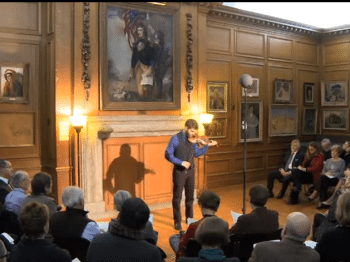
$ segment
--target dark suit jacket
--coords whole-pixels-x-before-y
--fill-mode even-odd
[[[297,167],[303,163],[304,157],[306,150],[307,149],[303,146],[301,146],[297,152],[292,162],[292,167]],[[287,150],[285,155],[284,159],[281,164],[281,168],[283,168],[284,169],[290,155],[291,155],[291,150],[289,145],[289,150]]]
[[[254,248],[251,256],[248,262],[285,262],[289,261],[308,262],[319,262],[320,258],[319,254],[311,248],[306,246],[302,243],[287,239],[283,239],[282,241],[278,242],[268,241],[257,243],[256,247]]]
[[[7,194],[12,190],[8,184],[1,180],[0,181],[0,202],[3,206],[4,205],[5,199]]]
[[[273,232],[279,229],[278,213],[277,211],[269,210],[265,207],[258,207],[248,214],[242,215],[238,218],[236,222],[230,230],[230,234],[241,234],[245,233],[249,234],[256,233],[268,233]]]
[[[192,257],[182,257],[176,262],[208,262],[209,260],[202,258],[196,257],[198,258]],[[240,262],[240,259],[236,257],[231,257],[233,258],[227,258],[223,260],[219,261],[222,262]]]

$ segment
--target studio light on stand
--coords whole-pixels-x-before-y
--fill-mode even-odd
[[[242,211],[244,215],[246,212],[246,172],[247,152],[247,102],[247,88],[251,86],[253,82],[253,81],[252,77],[248,74],[244,74],[240,77],[239,82],[242,87],[243,87],[244,91],[245,102],[244,115],[244,120],[242,126],[243,131],[244,129],[244,158],[243,179],[243,206]]]
[[[213,114],[200,114],[200,121],[203,125],[205,130],[205,135],[209,134],[209,129],[210,123],[211,123],[214,116]]]
[[[73,175],[73,179],[72,184],[79,187],[83,186],[81,184],[81,159],[80,140],[80,133],[82,129],[86,124],[86,116],[80,115],[70,116],[71,122],[76,132],[77,136],[77,146],[76,150],[77,154],[77,166],[76,164],[77,169],[77,173]]]

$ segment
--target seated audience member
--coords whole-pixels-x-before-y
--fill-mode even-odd
[[[22,206],[23,199],[26,197],[26,193],[28,189],[30,184],[30,180],[27,172],[23,171],[15,171],[10,179],[13,190],[6,196],[5,201],[5,207],[6,209],[15,213],[19,216],[20,209]]]
[[[62,195],[62,201],[65,207],[66,207],[66,211],[56,212],[50,217],[50,231],[55,241],[56,238],[64,239],[65,238],[80,237],[86,239],[91,242],[95,235],[101,233],[100,229],[96,222],[86,217],[88,212],[84,210],[84,197],[83,192],[80,188],[73,186],[69,186],[63,190]]]
[[[190,224],[187,230],[180,240],[180,235],[176,233],[177,238],[170,241],[174,242],[172,244],[175,248],[175,250],[178,246],[177,257],[185,256],[186,247],[189,240],[190,239],[195,237],[195,233],[199,224],[206,218],[215,216],[216,213],[220,205],[220,197],[213,191],[208,190],[201,193],[198,200],[198,204],[201,210],[203,216],[200,220]]]
[[[23,232],[20,226],[18,219],[18,217],[14,212],[6,210],[2,205],[0,202],[0,234],[5,232],[9,234],[13,237],[15,241],[13,242],[17,243],[20,239],[20,238],[23,234]]]
[[[331,142],[328,138],[324,138],[321,142],[322,152],[325,156],[325,160],[327,160],[331,158],[332,157],[331,154]]]
[[[57,211],[58,207],[55,202],[53,198],[46,196],[51,193],[52,188],[52,184],[51,175],[47,173],[43,172],[42,172],[35,174],[31,182],[32,191],[31,195],[27,196],[23,200],[22,206],[31,201],[36,201],[44,204],[48,206],[50,216]]]
[[[146,203],[141,198],[130,198],[125,200],[125,201],[121,208],[119,219],[115,220],[111,224],[108,232],[96,235],[90,244],[87,255],[87,262],[95,262],[134,261],[143,261],[156,262],[162,261],[162,255],[160,250],[158,247],[143,240],[143,238],[141,230],[145,227],[150,215],[150,211]]]
[[[337,206],[335,214],[339,225],[332,229],[325,232],[317,244],[315,250],[319,253],[321,258],[321,262],[340,261],[350,261],[350,253],[348,249],[350,240],[350,192],[344,192],[339,198],[337,202]]]
[[[339,189],[335,191],[335,192],[332,196],[332,200],[328,199],[329,202],[322,202],[323,204],[328,205],[330,206],[329,210],[324,214],[319,213],[314,215],[313,232],[313,241],[314,239],[317,243],[318,242],[322,236],[324,232],[337,226],[338,224],[335,214],[335,213],[337,206],[337,201],[340,196],[341,195],[346,192],[350,192],[350,169],[347,169],[344,173],[345,177],[346,178],[341,180],[342,183]]]
[[[345,165],[348,166],[350,163],[350,142],[348,141],[346,141],[342,146],[343,151],[340,156],[345,161]]]
[[[115,220],[119,220],[121,208],[124,203],[126,199],[132,198],[130,192],[123,190],[119,190],[115,193],[114,198],[114,203],[117,211],[119,212],[117,218],[111,220],[109,227],[115,223]],[[144,239],[150,243],[156,245],[158,240],[158,232],[153,229],[153,224],[149,221],[147,221],[145,228],[141,230]]]
[[[202,245],[202,248],[198,255],[198,258],[182,257],[176,261],[181,262],[187,262],[194,261],[192,262],[210,261],[235,262],[233,261],[240,262],[239,258],[235,257],[231,258],[225,258],[224,251],[220,248],[229,242],[229,224],[224,220],[215,216],[214,216],[203,219],[199,225],[195,233],[195,238],[198,243]]]
[[[316,251],[311,248],[304,245],[304,243],[308,236],[310,232],[311,226],[310,221],[307,216],[300,212],[293,212],[288,215],[284,226],[282,232],[282,239],[280,242],[270,241],[266,241],[257,243],[248,262],[255,262],[253,261],[262,262],[285,262],[289,261],[308,262],[316,262],[320,261],[320,255]]]
[[[0,262],[6,262],[7,260],[8,258],[9,260],[10,254],[7,250],[3,242],[3,241],[0,240]]]
[[[328,208],[328,206],[322,205],[323,201],[327,200],[328,196],[328,186],[336,186],[339,181],[343,178],[345,169],[345,161],[339,157],[342,149],[339,145],[333,145],[331,150],[332,158],[328,159],[325,163],[323,170],[322,170],[320,179],[316,186],[316,188],[309,198],[310,201],[314,200],[320,194],[320,201],[318,205],[317,204],[317,209]]]
[[[302,164],[304,157],[304,152],[301,148],[299,140],[296,139],[291,142],[291,150],[286,152],[284,159],[279,170],[275,170],[270,172],[268,177],[267,186],[269,193],[270,197],[274,197],[273,190],[274,184],[274,180],[277,180],[282,183],[282,189],[276,198],[282,199],[284,195],[287,188],[291,180],[291,171],[293,167],[296,167]]]
[[[267,188],[262,185],[255,185],[250,189],[249,193],[250,199],[250,203],[253,210],[251,213],[239,216],[236,222],[230,230],[230,234],[241,234],[245,233],[249,234],[256,233],[268,233],[273,232],[278,230],[279,226],[278,215],[277,211],[270,210],[265,207],[268,199],[269,195]]]
[[[323,154],[319,150],[317,143],[313,142],[310,142],[302,164],[296,168],[292,170],[292,180],[294,184],[294,188],[292,190],[288,204],[297,204],[299,201],[299,193],[301,190],[302,183],[303,184],[312,182],[315,187],[318,182],[320,178],[321,173],[323,169],[325,158]]]
[[[67,251],[60,248],[55,244],[52,243],[45,239],[45,236],[49,229],[49,212],[47,206],[41,203],[33,201],[35,202],[30,202],[24,205],[21,209],[19,217],[19,222],[24,234],[24,235],[18,244],[13,247],[11,253],[11,262],[33,262],[44,261],[67,262],[71,262],[72,260]]]
[[[3,206],[4,204],[6,195],[11,192],[12,189],[9,184],[9,180],[11,177],[13,170],[11,163],[9,161],[2,159],[0,159],[0,202]]]

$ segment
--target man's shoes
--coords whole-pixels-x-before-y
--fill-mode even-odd
[[[321,205],[317,205],[316,209],[327,209],[331,206],[327,205],[324,205],[326,204],[321,203]]]
[[[274,198],[274,195],[272,191],[270,189],[269,191],[269,198]]]
[[[285,192],[282,191],[281,190],[277,196],[277,199],[282,199],[284,196]]]
[[[174,225],[175,230],[182,230],[181,222],[175,222]]]

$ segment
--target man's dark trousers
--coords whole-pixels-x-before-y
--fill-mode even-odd
[[[292,180],[292,175],[283,176],[279,170],[274,170],[269,173],[267,184],[267,187],[271,193],[272,191],[273,193],[274,181],[277,180],[281,183],[282,183],[282,188],[281,192],[283,192],[282,194],[284,195],[289,184]],[[287,172],[290,171],[288,168]]]

